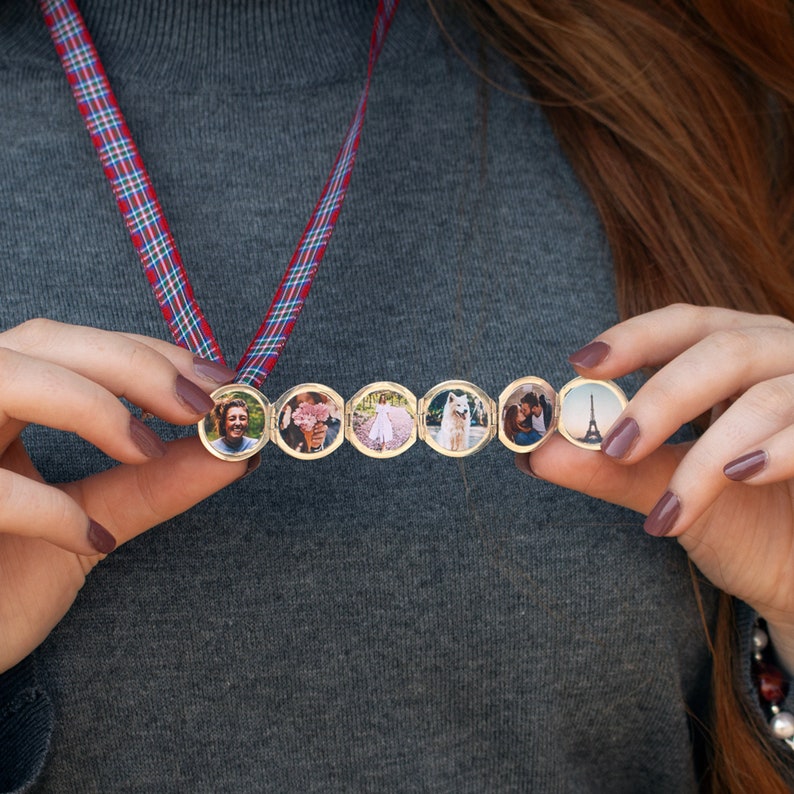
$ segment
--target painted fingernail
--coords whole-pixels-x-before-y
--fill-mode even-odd
[[[591,368],[603,362],[608,355],[611,349],[609,345],[602,341],[595,341],[586,345],[569,356],[568,361],[574,366],[585,368]]]
[[[211,410],[214,404],[211,398],[195,384],[181,375],[177,375],[176,380],[176,394],[179,400],[190,410],[197,414],[205,414]]]
[[[134,443],[143,454],[151,458],[162,458],[166,453],[166,447],[164,443],[155,432],[148,427],[140,420],[133,416],[130,416],[130,435]]]
[[[639,427],[636,421],[630,417],[626,417],[617,425],[610,430],[602,442],[601,447],[602,452],[610,457],[617,459],[622,459],[629,453],[636,443],[639,437]]]
[[[90,519],[88,534],[88,541],[98,553],[109,554],[116,548],[116,541],[112,534],[101,525],[92,519]]]
[[[644,523],[645,532],[656,537],[662,537],[667,535],[673,528],[679,516],[681,507],[679,498],[673,493],[668,490],[658,501],[647,517]]]
[[[261,462],[261,453],[257,453],[257,454],[251,457],[248,461],[247,469],[240,479],[243,479],[253,473],[259,466]]]
[[[531,466],[530,455],[526,453],[516,453],[514,460],[518,469],[529,476],[535,479],[542,480],[533,470]]]
[[[734,481],[742,481],[748,479],[764,470],[767,467],[769,459],[766,451],[760,450],[743,455],[727,464],[723,470],[725,476]]]
[[[218,362],[208,359],[195,356],[193,360],[193,367],[195,372],[199,377],[219,385],[227,384],[232,382],[236,375],[235,371]]]

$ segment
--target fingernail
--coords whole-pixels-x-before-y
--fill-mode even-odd
[[[111,533],[101,525],[92,519],[90,519],[88,534],[88,540],[95,550],[103,554],[109,554],[114,550],[117,544],[115,539]]]
[[[625,457],[634,446],[639,437],[639,427],[636,421],[630,417],[626,417],[617,425],[611,429],[607,434],[601,445],[602,452],[610,457],[617,459],[621,459]]]
[[[568,361],[574,366],[585,368],[591,368],[603,362],[608,355],[611,349],[609,345],[602,341],[595,341],[586,345],[569,356]]]
[[[143,454],[151,458],[162,458],[166,453],[166,447],[164,443],[155,432],[148,427],[140,420],[133,416],[130,416],[130,435],[134,443]]]
[[[211,398],[195,384],[181,375],[177,375],[176,380],[176,394],[180,402],[196,414],[205,414],[211,410],[214,404]]]
[[[673,528],[679,516],[681,507],[679,498],[673,493],[668,490],[660,499],[648,515],[644,523],[644,531],[650,535],[657,537],[662,537],[667,535]]]
[[[208,359],[195,356],[193,360],[193,365],[195,373],[200,377],[219,385],[223,385],[232,382],[236,375],[235,371],[218,362]]]
[[[744,455],[726,464],[723,470],[725,476],[734,481],[742,481],[748,479],[764,470],[768,464],[768,453],[762,450],[758,450]]]
[[[256,470],[259,466],[261,462],[261,453],[257,453],[257,454],[248,459],[248,464],[247,468],[245,472],[240,479],[243,479],[248,476]]]
[[[542,480],[532,469],[530,459],[530,455],[526,453],[516,453],[514,460],[518,469],[529,476],[535,479]]]

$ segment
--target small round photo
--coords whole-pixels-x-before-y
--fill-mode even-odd
[[[368,385],[355,394],[348,404],[347,438],[359,451],[371,457],[385,458],[397,456],[403,452],[415,442],[417,434],[416,421],[416,397],[406,388],[390,382],[381,382]]]
[[[280,448],[293,457],[301,459],[314,459],[324,457],[340,446],[344,439],[343,427],[344,401],[338,393],[326,386],[314,383],[306,383],[292,388],[279,399],[275,406],[276,425],[275,440]]]
[[[258,390],[244,384],[231,384],[215,391],[211,396],[215,403],[214,407],[198,424],[199,435],[204,446],[215,456],[224,460],[239,460],[251,457],[269,441],[268,425],[269,402]]]
[[[515,452],[529,452],[541,445],[551,434],[556,425],[556,393],[549,383],[540,378],[528,376],[515,381],[505,388],[499,398],[498,407],[499,422],[498,435],[504,445]]]
[[[618,385],[611,381],[601,381],[582,378],[576,378],[567,384],[560,392],[560,417],[558,429],[570,442],[584,449],[600,449],[601,442],[628,403],[626,395]]]
[[[447,381],[436,386],[427,393],[420,403],[424,429],[423,438],[429,446],[444,455],[458,457],[469,455],[480,450],[490,441],[494,431],[493,421],[494,405],[490,397],[475,385],[461,381]]]

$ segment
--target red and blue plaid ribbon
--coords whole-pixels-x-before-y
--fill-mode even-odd
[[[74,0],[40,0],[41,9],[81,114],[93,142],[145,272],[175,342],[201,356],[223,361],[219,344],[197,302],[178,251],[149,176],[121,112],[91,38]],[[298,318],[333,231],[347,190],[358,149],[372,74],[399,0],[379,0],[371,37],[367,77],[358,105],[324,188],[261,325],[239,363],[237,380],[259,388],[272,370]]]

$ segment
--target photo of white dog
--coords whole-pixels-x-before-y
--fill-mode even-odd
[[[439,446],[452,451],[460,451],[468,449],[470,437],[471,417],[468,399],[466,395],[458,395],[450,391],[445,402],[439,431],[435,439]]]

